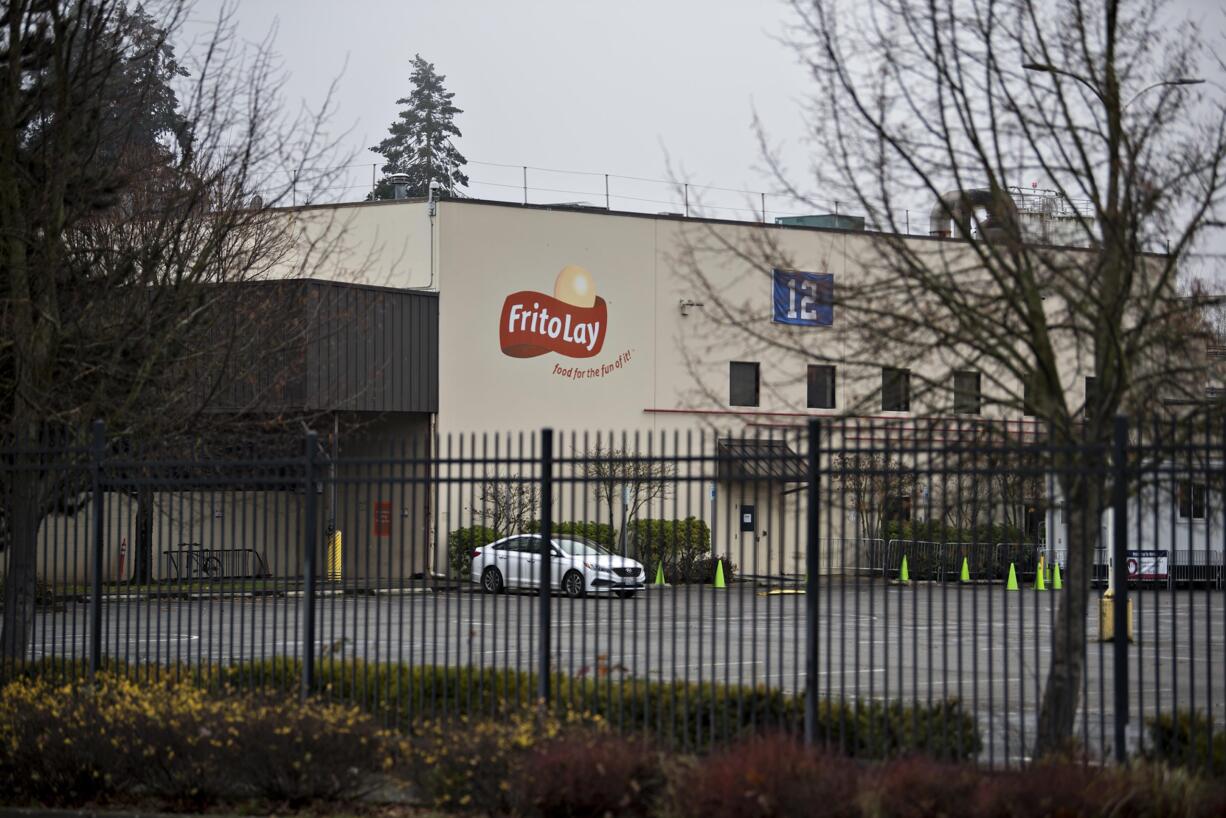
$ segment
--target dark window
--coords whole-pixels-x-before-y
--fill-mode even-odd
[[[883,521],[888,522],[899,521],[903,522],[912,520],[912,498],[906,495],[886,497],[883,504],[882,515]]]
[[[835,367],[831,365],[809,365],[807,376],[807,408],[835,408]]]
[[[1205,484],[1183,479],[1178,485],[1178,495],[1179,517],[1183,519],[1206,519],[1206,499],[1207,489]]]
[[[954,372],[954,412],[960,414],[979,414],[981,406],[980,383],[980,373],[973,371]]]
[[[755,362],[730,362],[730,379],[729,404],[733,406],[759,406],[759,364]]]
[[[910,371],[905,369],[889,368],[882,368],[882,411],[910,411]]]
[[[1090,376],[1085,378],[1084,384],[1085,392],[1085,402],[1087,414],[1097,403],[1099,397],[1097,392],[1096,381],[1094,377]]]

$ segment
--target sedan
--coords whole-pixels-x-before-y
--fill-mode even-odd
[[[586,538],[575,536],[564,536],[552,538],[551,587],[577,599],[591,593],[611,592],[629,598],[644,587],[646,577],[643,565],[637,561],[616,555],[604,547]],[[506,589],[539,588],[543,538],[539,535],[513,535],[472,550],[471,580],[479,584],[486,593],[498,593]]]

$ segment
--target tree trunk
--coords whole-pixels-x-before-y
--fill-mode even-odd
[[[137,524],[133,552],[132,579],[139,583],[150,583],[153,578],[153,561],[155,557],[153,546],[153,490],[151,486],[143,484],[137,489],[137,511],[136,516]],[[117,580],[123,581],[126,577],[118,577]],[[144,478],[149,479],[147,473]]]
[[[1105,481],[1100,472],[1087,477],[1077,476],[1065,488],[1066,510],[1067,569],[1063,577],[1064,587],[1053,628],[1051,662],[1041,701],[1033,758],[1038,759],[1071,749],[1086,664],[1086,621],[1090,596],[1094,553],[1100,537]]]
[[[37,536],[40,518],[36,477],[12,472],[6,498],[9,529],[11,536],[4,587],[4,619],[0,637],[0,652],[5,670],[25,660],[33,627],[37,589]]]

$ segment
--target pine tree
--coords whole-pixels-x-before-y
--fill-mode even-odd
[[[392,186],[388,178],[391,174],[405,174],[409,177],[408,196],[426,196],[431,179],[437,180],[441,195],[456,195],[460,186],[467,185],[468,177],[462,172],[467,160],[456,148],[452,140],[462,135],[453,118],[463,112],[452,103],[454,95],[443,86],[444,76],[436,73],[434,65],[415,54],[410,80],[414,88],[408,98],[397,99],[397,104],[406,106],[389,128],[389,136],[370,150],[383,156],[386,161],[382,168],[383,176],[370,197],[376,199],[393,198]]]

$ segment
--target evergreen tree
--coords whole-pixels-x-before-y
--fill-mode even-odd
[[[408,192],[409,196],[426,196],[431,179],[437,180],[442,195],[456,195],[460,186],[467,185],[468,177],[462,172],[467,159],[457,150],[452,140],[462,135],[453,118],[463,112],[452,103],[454,95],[443,86],[444,76],[436,73],[433,65],[416,54],[410,79],[414,89],[408,97],[397,100],[397,104],[406,106],[389,128],[389,136],[371,150],[383,156],[386,161],[382,169],[384,176],[370,196],[374,199],[389,199],[393,197],[393,189],[388,177],[393,174],[405,174],[409,177]]]

